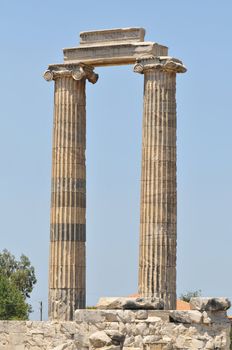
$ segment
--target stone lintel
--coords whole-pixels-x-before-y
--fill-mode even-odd
[[[119,65],[134,64],[137,59],[150,55],[155,56],[168,56],[168,47],[152,42],[128,42],[122,43],[114,42],[116,43],[109,42],[111,43],[105,43],[100,45],[95,43],[87,45],[81,45],[78,47],[70,48],[66,48],[63,50],[64,56],[64,62],[69,63],[77,63],[81,62],[93,66],[110,66]]]
[[[145,30],[144,28],[118,28],[116,29],[111,29],[101,30],[89,31],[81,32],[80,35],[80,45],[82,46],[88,44],[99,44],[113,42],[119,42],[123,43],[128,42],[144,42]]]

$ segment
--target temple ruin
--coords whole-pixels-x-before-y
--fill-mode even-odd
[[[144,74],[144,82],[142,146],[140,233],[139,274],[138,294],[145,297],[158,297],[164,299],[165,309],[175,309],[176,301],[176,98],[176,73],[185,73],[186,69],[180,60],[169,56],[167,47],[156,43],[144,41],[145,30],[141,28],[127,28],[85,32],[80,33],[80,43],[78,47],[64,49],[64,63],[50,65],[44,75],[46,81],[55,81],[52,174],[51,216],[49,286],[49,314],[51,319],[72,320],[76,309],[85,308],[86,292],[85,276],[86,272],[85,246],[86,242],[86,167],[85,160],[86,138],[86,100],[85,89],[86,81],[95,84],[99,77],[93,70],[97,67],[134,64],[134,72]]]
[[[47,81],[55,80],[52,175],[49,292],[49,321],[0,321],[0,349],[11,350],[195,350],[230,349],[230,337],[231,325],[226,312],[231,305],[227,298],[200,297],[192,298],[186,310],[175,310],[176,306],[176,103],[175,99],[176,73],[184,73],[186,69],[180,60],[168,56],[167,47],[151,42],[144,42],[144,28],[127,28],[80,33],[80,46],[64,50],[64,63],[50,65],[44,76]],[[86,286],[85,282],[86,266],[85,248],[86,240],[86,167],[85,160],[86,138],[86,106],[85,89],[86,81],[96,84],[98,76],[94,71],[94,67],[119,65],[133,63],[135,72],[144,75],[144,102],[142,140],[141,198],[140,234],[139,279],[138,291],[141,297],[117,297],[101,298],[95,308],[85,310]]]

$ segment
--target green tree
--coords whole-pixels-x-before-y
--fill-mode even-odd
[[[35,275],[34,267],[32,267],[30,261],[27,256],[21,255],[19,262],[15,258],[8,250],[4,249],[2,253],[0,253],[0,275],[9,278],[21,292],[25,298],[29,298],[32,291],[34,285],[37,281]]]
[[[201,295],[201,290],[198,290],[194,291],[187,291],[187,292],[180,295],[180,299],[186,302],[190,302],[190,299],[193,297],[200,297]]]
[[[0,275],[0,319],[3,320],[24,320],[28,319],[30,308],[28,304],[26,303],[24,298],[22,294],[17,288],[7,277],[3,276]]]
[[[0,319],[14,319],[14,314],[16,319],[22,319],[27,319],[29,314],[32,310],[31,306],[27,304],[26,299],[29,298],[34,286],[37,281],[35,275],[34,267],[31,265],[30,261],[26,255],[22,255],[18,261],[8,250],[4,249],[0,255],[0,275],[1,279],[0,300],[0,309],[3,310],[0,314]],[[13,292],[9,294],[9,298],[8,302],[4,302],[6,295],[5,290]],[[15,307],[12,306],[13,301],[15,301]],[[20,311],[21,313],[21,318],[20,317]],[[7,317],[7,312],[9,312]]]

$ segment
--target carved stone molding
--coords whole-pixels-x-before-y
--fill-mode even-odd
[[[88,80],[90,82],[94,84],[97,82],[98,78],[98,74],[96,74],[93,70],[95,69],[92,67],[84,64],[78,63],[80,64],[65,64],[49,65],[48,70],[46,70],[43,76],[46,81],[50,81],[60,77],[71,77],[75,80],[80,80],[84,78]]]
[[[179,60],[175,58],[167,56],[150,56],[148,57],[143,57],[136,60],[136,63],[134,67],[134,72],[142,74],[147,71],[152,70],[159,70],[167,72],[180,73],[185,73],[188,69],[183,65],[182,61]]]

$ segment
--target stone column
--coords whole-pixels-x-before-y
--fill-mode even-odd
[[[141,196],[140,231],[139,274],[139,294],[146,297],[158,297],[163,299],[165,304],[165,309],[176,309],[176,203],[176,102],[175,98],[176,86],[176,73],[187,71],[181,61],[168,57],[150,57],[138,60],[134,68],[135,72],[144,74],[144,105],[143,120],[142,153]]]
[[[51,65],[44,75],[45,80],[55,80],[54,109],[53,143],[52,166],[51,212],[50,239],[49,284],[49,319],[72,320],[76,309],[85,308],[86,296],[86,263],[85,252],[86,230],[86,166],[85,161],[86,139],[86,106],[85,83],[87,79],[93,83],[97,81],[98,76],[93,72],[93,68],[85,65]]]

